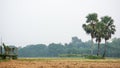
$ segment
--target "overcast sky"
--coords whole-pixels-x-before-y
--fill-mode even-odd
[[[86,21],[86,18],[84,17],[90,13],[94,13],[92,12],[98,13],[99,18],[102,16],[108,15],[112,17],[114,19],[114,23],[116,26],[117,31],[113,37],[115,37],[120,38],[120,15],[120,0],[0,0],[0,37],[2,36],[3,41],[7,44],[9,45],[24,46],[30,44],[41,44],[39,43],[48,44],[53,42],[58,43],[67,43],[71,41],[71,37],[76,36],[84,41],[90,40],[90,36],[86,34],[84,30],[82,28],[82,23],[83,25]]]

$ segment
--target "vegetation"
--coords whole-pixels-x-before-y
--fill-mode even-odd
[[[87,19],[86,23],[89,23],[90,21],[90,24],[83,24],[83,28],[87,34],[91,34],[92,42],[93,45],[93,37],[94,38],[96,39],[96,42],[98,42],[98,47],[97,56],[99,56],[100,52],[100,45],[102,37],[104,40],[105,38],[105,45],[104,50],[103,57],[105,57],[106,51],[106,44],[107,40],[109,40],[110,39],[112,34],[114,34],[116,30],[115,29],[115,25],[112,23],[114,22],[112,18],[108,16],[105,16],[101,18],[101,21],[98,21],[97,17],[97,13],[94,13],[90,14],[86,17]],[[91,49],[93,49],[93,46],[92,47]]]
[[[91,54],[93,54],[93,46],[94,48],[93,38],[95,38],[95,24],[98,22],[97,15],[96,13],[92,13],[94,14],[90,14],[86,17],[87,19],[86,23],[90,23],[86,25],[87,24],[83,24],[83,27],[86,32],[86,33],[91,35],[92,44],[91,45]]]
[[[71,54],[69,55],[73,54],[76,55],[74,54],[81,55],[90,55],[91,53],[90,47],[91,43],[91,41],[84,42],[80,41],[82,40],[76,37],[72,37],[72,41],[71,42],[67,44],[68,43],[64,44],[65,45],[59,43],[59,44],[54,43],[47,45],[43,44],[29,45],[22,48],[19,48],[18,53],[19,57],[59,57],[61,55],[67,55]],[[113,42],[107,42],[107,44],[106,57],[113,57],[120,58],[120,50],[119,52],[120,48],[120,38],[115,38],[111,41]],[[100,55],[103,55],[104,51],[104,44],[101,44],[100,51]],[[97,44],[94,44],[95,46],[93,50],[93,55],[96,55],[97,53]]]
[[[103,56],[104,58],[106,54],[107,43],[107,39],[108,41],[110,39],[112,34],[114,34],[116,30],[115,29],[115,25],[113,23],[113,19],[112,18],[108,16],[105,16],[101,18],[101,22],[103,22],[104,26],[103,33],[103,37],[105,41],[104,51]]]
[[[85,58],[90,59],[105,59],[101,56],[91,55],[86,55]]]
[[[82,55],[78,54],[60,54],[59,57],[84,57]]]

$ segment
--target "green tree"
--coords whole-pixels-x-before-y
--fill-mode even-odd
[[[95,36],[95,25],[98,21],[97,17],[97,13],[91,13],[93,14],[89,14],[87,17],[86,15],[87,21],[85,22],[89,24],[83,24],[83,29],[84,29],[86,33],[91,35],[91,42],[92,40],[91,47],[91,54],[93,54],[93,48],[94,46],[93,39]]]
[[[106,54],[107,44],[106,45],[107,41],[108,40],[112,37],[110,36],[115,33],[116,29],[115,30],[115,25],[113,24],[114,20],[110,17],[109,16],[105,16],[101,18],[101,22],[104,23],[104,27],[105,26],[103,30],[105,43],[103,56],[104,58]]]
[[[49,43],[48,50],[48,55],[51,57],[56,57],[60,54],[64,54],[64,51],[65,49],[63,45],[59,43],[60,44],[52,43],[50,45]]]
[[[100,44],[102,37],[103,39],[104,33],[103,35],[104,24],[102,22],[98,22],[97,24],[96,22],[95,31],[96,42],[98,42],[98,46],[97,57],[100,53]]]

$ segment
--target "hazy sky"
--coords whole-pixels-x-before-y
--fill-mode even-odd
[[[53,42],[58,43],[67,43],[71,41],[71,37],[76,36],[82,39],[82,41],[85,41],[90,40],[90,36],[86,34],[84,30],[82,28],[82,24],[86,22],[86,15],[87,15],[94,12],[98,13],[99,17],[107,15],[111,16],[115,21],[116,28],[117,30],[114,36],[112,37],[118,37],[120,38],[120,15],[120,0],[0,0],[0,38],[2,35],[3,40],[6,44],[20,46],[24,46],[30,44],[36,44],[41,43],[48,44]]]

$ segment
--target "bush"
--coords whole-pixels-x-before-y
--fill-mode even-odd
[[[85,58],[90,59],[105,59],[101,56],[91,55],[85,55]]]
[[[18,56],[17,55],[13,55],[12,58],[13,59],[17,59]]]
[[[59,57],[81,57],[81,55],[79,54],[60,54]]]

